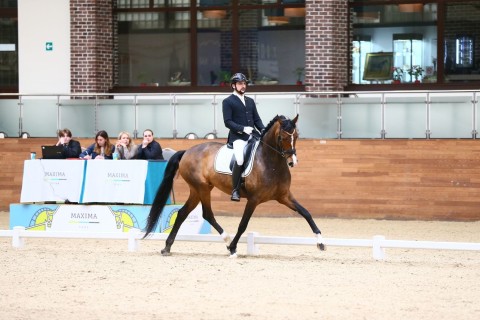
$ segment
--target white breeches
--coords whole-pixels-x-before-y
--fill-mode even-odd
[[[243,165],[244,161],[244,149],[247,144],[248,141],[244,141],[240,139],[233,141],[233,149],[237,164],[240,166]]]

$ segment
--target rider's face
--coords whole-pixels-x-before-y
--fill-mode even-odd
[[[245,93],[247,87],[247,83],[244,81],[239,81],[234,84],[234,88],[238,93],[243,94]]]

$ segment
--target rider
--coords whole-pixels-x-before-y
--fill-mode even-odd
[[[244,95],[248,84],[248,80],[243,73],[236,73],[231,77],[230,81],[233,92],[230,96],[223,100],[222,110],[225,126],[230,129],[227,143],[233,145],[234,154],[236,161],[232,171],[232,176],[233,190],[231,198],[232,201],[240,201],[240,193],[241,177],[243,170],[244,156],[243,152],[248,140],[252,138],[251,134],[254,130],[254,127],[261,131],[265,128],[261,119],[257,111],[256,105],[253,99]]]

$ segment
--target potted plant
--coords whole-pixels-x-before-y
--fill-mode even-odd
[[[398,67],[394,67],[392,68],[393,76],[393,84],[400,84],[402,79],[403,75],[404,72],[402,68]]]
[[[421,66],[417,65],[415,65],[413,66],[407,70],[408,74],[415,78],[415,83],[420,83],[419,79],[418,78],[422,76],[424,71],[424,70]]]
[[[294,72],[297,76],[297,79],[296,84],[298,85],[302,85],[302,76],[305,70],[305,68],[303,67],[297,67],[294,71]]]
[[[231,74],[230,72],[226,71],[220,71],[220,81],[219,85],[222,86],[228,86],[230,82]]]

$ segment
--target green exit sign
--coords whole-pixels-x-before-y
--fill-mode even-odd
[[[53,51],[53,42],[46,42],[45,45],[45,50],[48,51]]]

